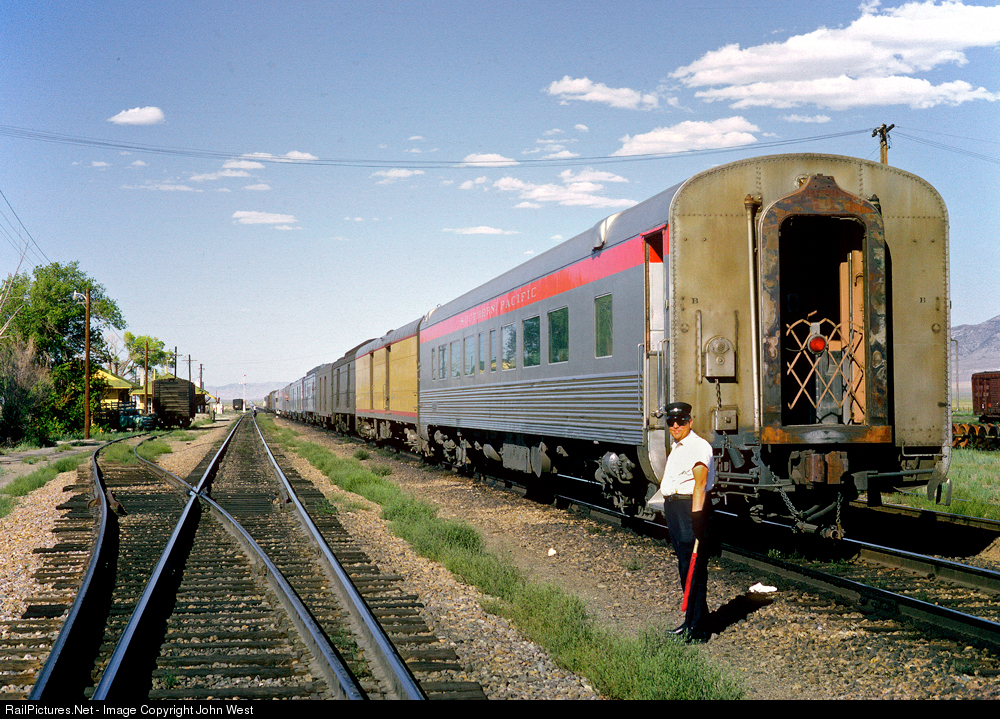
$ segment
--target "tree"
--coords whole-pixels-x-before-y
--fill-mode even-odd
[[[33,345],[12,341],[0,342],[0,439],[18,442],[30,435],[39,436],[41,412],[51,393],[52,386],[48,371],[39,361]]]
[[[130,332],[125,332],[121,341],[115,336],[110,334],[105,336],[107,352],[103,360],[111,372],[121,377],[134,376],[145,368],[146,360],[146,349],[148,344],[148,360],[150,368],[162,367],[166,369],[170,367],[173,357],[172,353],[167,351],[163,341],[151,336],[136,336]]]
[[[72,299],[73,293],[91,290],[91,323],[95,328],[106,324],[121,330],[125,323],[117,304],[106,296],[104,287],[94,281],[79,269],[78,261],[63,265],[57,262],[49,265],[36,267],[31,277],[26,273],[7,279],[12,285],[11,298],[25,298],[19,308],[0,307],[0,325],[9,321],[8,334],[23,343],[31,341],[41,357],[45,358],[49,367],[59,366],[83,354],[85,343],[85,307]],[[99,332],[94,332],[92,327],[91,337],[92,351],[98,357],[104,350],[104,341]]]
[[[32,365],[44,369],[51,382],[51,388],[29,415],[22,414],[18,420],[20,431],[45,442],[52,435],[80,429],[83,425],[84,368],[82,358],[85,349],[86,309],[72,298],[74,292],[84,293],[90,288],[91,330],[106,324],[121,330],[125,323],[117,304],[106,296],[105,289],[80,270],[77,261],[67,264],[54,263],[34,268],[32,273],[15,274],[9,277],[5,286],[9,300],[0,309],[0,327],[7,326],[7,335],[1,341],[11,357],[30,356]],[[0,368],[0,379],[13,387],[18,384],[12,377],[18,362],[13,360]],[[91,331],[92,356],[100,357],[104,351],[104,342],[100,333]],[[100,383],[91,378],[91,405],[99,405]],[[15,421],[12,409],[11,422]]]

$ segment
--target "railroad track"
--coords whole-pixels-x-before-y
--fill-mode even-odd
[[[298,514],[307,507],[324,508],[325,500],[315,487],[295,475],[280,485],[281,470],[261,471],[267,452],[249,418],[232,431],[226,445],[191,474],[202,477],[198,489],[176,490],[184,482],[147,463],[107,476],[108,495],[122,516],[107,512],[99,517],[111,526],[106,549],[115,559],[93,557],[84,583],[92,589],[77,596],[62,633],[32,689],[30,698],[156,699],[329,697],[368,698],[485,698],[479,685],[442,682],[429,673],[458,668],[456,656],[443,651],[417,615],[417,600],[400,592],[393,577],[382,576],[344,534],[333,515],[323,515],[315,522]],[[354,605],[362,590],[376,604],[397,641],[409,639],[405,662],[371,616],[372,612]],[[108,577],[114,577],[114,596],[99,598]],[[324,566],[337,555],[350,567],[346,570]],[[408,666],[429,677],[421,686]],[[263,546],[269,551],[258,556],[251,549]],[[330,589],[346,580],[347,588]]]

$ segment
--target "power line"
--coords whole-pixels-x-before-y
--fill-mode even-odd
[[[28,140],[140,153],[144,153],[219,160],[250,160],[264,163],[367,168],[399,167],[421,169],[449,168],[454,169],[495,167],[508,165],[562,167],[592,164],[623,163],[715,154],[746,149],[767,149],[834,139],[867,132],[867,128],[807,137],[748,143],[733,146],[671,152],[550,159],[522,159],[498,158],[474,160],[407,160],[403,159],[379,160],[368,158],[291,158],[262,153],[245,153],[118,142],[0,125],[0,135]]]

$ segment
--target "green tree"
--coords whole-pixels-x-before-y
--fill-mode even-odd
[[[48,371],[39,361],[33,346],[12,340],[0,343],[0,440],[9,440],[15,444],[29,435],[37,439],[42,410],[49,398],[52,386]]]
[[[62,365],[83,354],[85,346],[85,307],[73,299],[73,292],[85,293],[87,289],[91,289],[91,348],[94,356],[100,356],[104,351],[104,340],[97,328],[105,324],[122,330],[125,323],[117,304],[106,296],[104,287],[94,281],[80,270],[78,262],[63,264],[57,263],[36,267],[30,277],[26,272],[9,279],[11,283],[10,302],[0,309],[0,325],[9,320],[8,335],[24,343],[31,342],[50,367]]]
[[[81,271],[77,262],[67,264],[55,263],[35,268],[32,273],[17,274],[8,278],[8,300],[0,308],[0,326],[7,326],[7,334],[2,341],[21,352],[34,348],[32,363],[47,370],[51,387],[34,411],[18,420],[21,432],[43,441],[54,435],[77,430],[83,426],[84,410],[84,361],[86,318],[85,306],[72,298],[75,292],[83,294],[90,288],[92,368],[98,364],[95,360],[105,353],[104,341],[99,328],[105,325],[121,329],[125,323],[117,304],[106,296],[105,289]],[[101,383],[91,378],[91,403],[94,409],[99,405]],[[10,378],[10,370],[0,369],[0,374]]]

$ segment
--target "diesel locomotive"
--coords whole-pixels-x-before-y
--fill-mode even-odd
[[[864,492],[872,504],[889,488],[920,485],[940,501],[950,497],[947,473],[950,456],[948,218],[942,197],[925,181],[905,171],[861,159],[821,154],[789,154],[748,159],[709,169],[634,206],[390,333],[364,343],[267,398],[268,407],[284,416],[332,427],[380,443],[395,443],[467,471],[513,475],[540,489],[569,485],[627,515],[645,515],[645,501],[661,477],[670,448],[662,408],[675,400],[692,404],[695,431],[713,444],[716,457],[716,501],[755,517],[783,516],[801,531],[839,534],[839,504]]]

